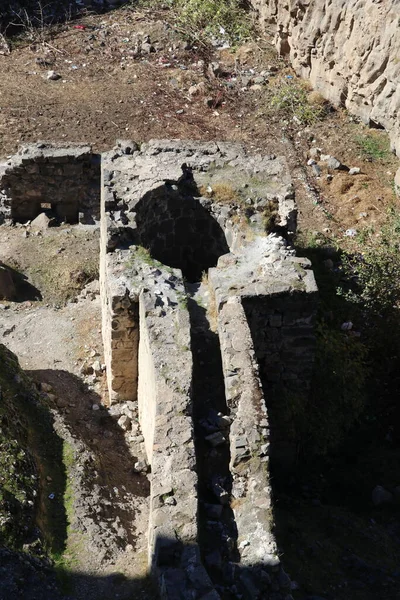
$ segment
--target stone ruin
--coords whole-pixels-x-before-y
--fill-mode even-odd
[[[60,222],[93,224],[100,216],[100,156],[93,153],[90,146],[76,145],[66,148],[54,144],[38,143],[31,146],[22,147],[18,153],[5,163],[0,164],[0,223],[7,219],[22,223],[34,220],[41,212],[46,212]]]
[[[73,214],[90,211],[96,220],[101,206],[100,278],[104,348],[110,407],[127,404],[139,423],[150,469],[149,567],[158,582],[161,598],[216,600],[221,597],[267,598],[271,600],[290,600],[290,580],[280,564],[275,538],[269,469],[270,456],[284,468],[296,453],[287,436],[289,424],[281,414],[280,394],[308,391],[313,364],[315,339],[313,326],[317,307],[317,289],[308,259],[297,257],[289,242],[297,226],[294,193],[285,158],[248,153],[242,145],[154,140],[140,146],[123,140],[101,158],[101,198],[96,208],[92,191],[93,175],[99,164],[87,149],[40,148],[24,150],[4,168],[0,181],[4,217],[32,218],[45,197],[63,220],[72,196],[54,192],[54,181],[69,176],[77,164],[82,176],[76,182]],[[36,185],[24,194],[23,182]]]

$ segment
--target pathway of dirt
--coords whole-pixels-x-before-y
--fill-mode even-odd
[[[133,467],[136,459],[133,448],[116,422],[105,407],[107,400],[105,389],[104,373],[92,374],[92,364],[102,363],[101,312],[99,295],[94,284],[89,284],[88,290],[63,306],[52,302],[51,290],[45,290],[43,301],[5,302],[0,304],[0,340],[19,357],[21,366],[43,390],[49,392],[45,397],[53,413],[57,433],[64,439],[74,456],[69,475],[74,497],[63,563],[70,568],[69,584],[73,589],[74,597],[80,600],[118,597],[122,599],[156,597],[147,577],[147,539],[149,482],[146,475],[135,473]],[[24,252],[27,242],[19,229],[9,229],[0,246],[3,256],[12,250],[13,256],[18,256],[25,268]],[[96,233],[87,231],[82,239],[71,229],[69,236],[74,251],[85,251],[88,237]],[[60,241],[60,231],[48,230],[44,250],[51,256]],[[51,483],[42,482],[51,493]],[[98,255],[94,245],[91,251]],[[81,262],[88,257],[81,255]]]

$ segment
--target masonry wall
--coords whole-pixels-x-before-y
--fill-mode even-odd
[[[21,149],[13,158],[0,168],[0,211],[4,218],[10,218],[15,222],[27,222],[46,210],[51,210],[60,222],[65,221],[71,223],[92,223],[100,218],[100,157],[93,154],[89,146],[74,146],[62,147],[49,144],[39,143]]]
[[[155,429],[155,422],[157,410],[157,403],[159,400],[157,396],[156,379],[156,373],[152,354],[150,337],[146,321],[146,309],[144,295],[142,292],[139,302],[139,328],[140,334],[138,358],[138,371],[140,375],[138,381],[138,395],[139,417],[141,429],[144,437],[147,457],[149,464],[152,464]]]
[[[232,422],[230,428],[230,468],[233,479],[232,486],[232,505],[238,532],[238,547],[240,554],[240,563],[243,570],[241,579],[250,597],[271,597],[270,593],[279,591],[284,595],[276,594],[278,599],[290,592],[290,580],[281,566],[276,543],[273,532],[272,497],[269,474],[270,432],[268,415],[258,371],[252,340],[245,313],[240,298],[232,296],[221,308],[218,317],[218,331],[220,342],[227,404]]]
[[[315,333],[314,328],[317,306],[317,293],[287,292],[265,297],[251,297],[243,298],[243,305],[252,336],[263,389],[267,401],[269,417],[271,425],[271,452],[279,467],[291,466],[296,458],[296,441],[293,428],[296,416],[292,409],[292,403],[306,398],[310,388],[315,352]]]
[[[102,333],[104,354],[110,403],[137,399],[138,373],[139,320],[138,294],[130,294],[129,284],[120,272],[117,259],[113,254],[107,252],[108,234],[108,222],[106,210],[108,189],[103,183],[104,175],[102,171],[101,200],[100,272],[100,285],[102,305]]]
[[[141,293],[140,300],[139,401],[139,419],[151,468],[150,514],[149,525],[149,564],[158,581],[162,599],[206,597],[215,600],[219,598],[201,562],[197,539],[197,517],[198,511],[197,480],[192,415],[191,383],[192,375],[192,359],[190,351],[190,329],[188,312],[175,301],[176,297],[171,296],[172,303],[160,310],[160,298],[156,292],[148,290]]]

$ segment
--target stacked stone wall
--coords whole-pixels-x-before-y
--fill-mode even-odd
[[[231,420],[230,433],[230,468],[233,480],[232,487],[233,509],[238,532],[237,542],[240,555],[241,574],[240,579],[250,597],[268,597],[271,592],[279,592],[284,595],[290,591],[290,580],[280,564],[276,542],[273,534],[272,497],[269,475],[270,432],[268,414],[264,398],[251,336],[246,316],[240,297],[231,296],[221,307],[218,317],[218,330],[220,342],[225,384],[226,398]]]
[[[223,231],[218,223],[209,212],[193,195],[190,185],[180,190],[176,186],[164,185],[147,193],[136,206],[137,240],[139,244],[148,249],[153,257],[170,266],[180,268],[187,278],[196,281],[200,280],[203,272],[211,266],[215,266],[219,257],[227,252],[228,248]]]
[[[303,292],[289,292],[262,298],[256,297],[243,298],[243,304],[253,339],[255,351],[260,370],[260,376],[265,396],[268,401],[268,410],[271,427],[271,454],[279,468],[291,467],[295,461],[297,443],[293,430],[293,415],[289,407],[292,401],[306,402],[312,376],[315,352],[315,332],[314,328],[317,306],[317,295]]]
[[[139,419],[151,468],[151,486],[149,532],[149,564],[158,581],[162,599],[206,597],[215,600],[219,598],[202,564],[197,541],[198,497],[191,396],[192,364],[190,349],[190,329],[188,312],[185,307],[179,305],[179,287],[184,285],[178,281],[168,292],[142,291],[140,295],[139,402]]]
[[[24,147],[9,161],[0,167],[0,214],[3,220],[9,218],[18,222],[25,222],[33,219],[42,212],[50,211],[60,222],[65,221],[71,223],[83,222],[92,223],[100,218],[100,157],[93,154],[89,146],[74,146],[62,147],[49,144],[40,143]]]

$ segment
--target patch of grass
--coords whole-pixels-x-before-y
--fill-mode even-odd
[[[270,105],[284,116],[291,119],[295,118],[305,125],[309,125],[323,119],[327,113],[327,103],[322,103],[320,95],[316,96],[315,94],[309,92],[306,85],[293,80],[281,80],[275,88],[274,93],[271,99]]]
[[[177,299],[179,308],[183,310],[187,310],[188,308],[188,297],[186,293],[177,289],[176,292]]]
[[[355,137],[355,141],[364,158],[370,161],[383,161],[387,160],[391,157],[390,142],[388,136],[380,133],[372,132],[372,131],[362,135],[358,135]]]
[[[157,267],[160,263],[153,258],[149,249],[142,246],[138,246],[135,251],[134,258],[150,266]]]
[[[267,205],[264,209],[262,215],[262,221],[264,229],[267,234],[271,233],[275,230],[279,217],[278,208],[279,206],[278,201],[269,201]]]
[[[214,201],[218,203],[225,204],[240,204],[242,200],[238,192],[231,184],[224,182],[217,182],[210,186],[200,186],[200,192],[202,196],[210,198]]]

